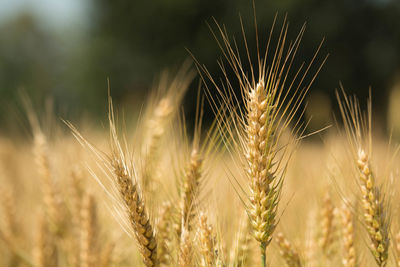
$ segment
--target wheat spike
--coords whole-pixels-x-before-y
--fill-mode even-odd
[[[246,214],[238,232],[235,239],[235,244],[231,252],[231,257],[230,261],[231,261],[234,267],[239,267],[248,266],[252,265],[252,246],[251,225],[247,214]]]
[[[385,205],[382,200],[382,197],[379,192],[379,188],[375,184],[375,180],[370,168],[369,160],[364,150],[360,149],[358,155],[357,167],[358,166],[362,198],[362,204],[364,211],[364,219],[371,242],[371,250],[379,266],[385,266],[388,258],[389,240],[388,223],[385,212]]]
[[[266,267],[266,249],[270,242],[277,223],[277,213],[286,167],[282,162],[290,152],[288,146],[280,143],[282,135],[288,128],[296,113],[301,109],[300,105],[315,78],[316,73],[308,85],[303,85],[304,80],[318,53],[319,47],[305,72],[301,66],[292,81],[286,84],[301,39],[305,29],[303,26],[294,42],[287,46],[287,37],[288,25],[285,17],[274,52],[269,56],[269,50],[274,24],[271,30],[265,50],[260,50],[259,38],[256,24],[256,41],[257,49],[256,60],[254,65],[249,51],[245,33],[242,26],[243,37],[246,50],[246,59],[242,58],[237,48],[237,41],[231,42],[225,28],[217,24],[221,38],[215,37],[228,63],[229,71],[233,71],[240,87],[240,96],[235,95],[236,89],[228,76],[224,62],[220,62],[221,68],[226,77],[226,82],[221,86],[204,67],[199,64],[198,67],[203,71],[204,77],[208,78],[219,93],[216,99],[208,88],[216,111],[220,105],[226,107],[226,113],[218,120],[222,128],[228,128],[226,137],[232,140],[232,151],[242,156],[241,163],[247,179],[250,193],[244,197],[248,200],[246,207],[251,223],[253,235],[260,245],[261,264]],[[247,62],[250,67],[245,69]],[[244,108],[242,108],[241,100],[244,104]]]
[[[81,219],[80,250],[80,267],[91,267],[96,266],[97,249],[96,248],[97,244],[96,239],[98,233],[97,226],[97,215],[95,199],[92,195],[86,195],[83,200],[82,207],[80,214]]]
[[[180,217],[180,222],[177,233],[180,238],[180,244],[179,259],[178,259],[180,266],[190,266],[194,263],[191,258],[193,255],[192,241],[190,237],[191,227],[193,219],[196,213],[196,200],[199,190],[201,174],[201,169],[202,161],[200,157],[199,153],[197,149],[193,149],[190,156],[190,160],[186,169],[184,175],[183,187],[181,196],[180,209],[181,214]]]
[[[171,218],[171,203],[167,202],[163,202],[162,209],[160,213],[160,219],[157,226],[158,232],[158,242],[159,240],[158,249],[159,261],[160,265],[167,266],[171,263],[171,255],[172,251],[171,250],[172,243],[171,236],[172,223]]]
[[[192,242],[190,236],[190,232],[182,226],[182,232],[180,237],[179,252],[178,261],[178,265],[181,267],[192,267],[193,265],[193,249]]]
[[[5,228],[3,232],[5,238],[10,240],[17,239],[18,230],[19,230],[16,213],[16,202],[14,193],[13,193],[10,188],[9,191],[3,190],[0,191],[4,215],[3,218],[4,218]]]
[[[160,175],[157,166],[159,164],[160,146],[162,144],[162,140],[170,126],[169,124],[174,117],[181,103],[183,97],[191,82],[194,77],[194,73],[190,69],[190,65],[187,61],[180,69],[174,78],[170,81],[168,81],[168,75],[166,74],[162,76],[158,87],[153,94],[150,95],[147,105],[148,109],[145,116],[144,143],[142,150],[144,161],[144,167],[142,180],[143,182],[143,190],[145,193],[153,191],[154,181],[155,178]]]
[[[318,266],[317,259],[318,244],[317,243],[317,232],[316,230],[318,229],[317,222],[317,216],[318,214],[316,209],[311,209],[308,213],[307,217],[308,219],[306,227],[307,229],[306,239],[305,246],[305,258],[307,265],[307,266],[314,267]]]
[[[355,251],[354,240],[354,222],[353,215],[350,210],[347,206],[343,206],[341,210],[342,226],[343,251],[344,254],[342,262],[345,267],[353,267],[357,266],[356,249]]]
[[[332,246],[334,242],[335,227],[334,222],[335,213],[335,209],[333,205],[332,200],[329,193],[326,193],[323,200],[323,205],[321,211],[321,220],[320,224],[321,230],[321,235],[319,239],[319,244],[324,254],[329,257],[332,253]]]
[[[390,240],[389,236],[390,228],[390,204],[381,192],[381,188],[376,183],[374,174],[372,171],[370,162],[372,147],[372,135],[371,131],[372,127],[372,109],[371,100],[368,101],[368,109],[366,114],[362,114],[359,102],[356,98],[349,98],[345,93],[342,87],[343,101],[338,91],[336,93],[343,119],[346,133],[354,159],[357,172],[357,179],[361,193],[361,198],[363,213],[364,225],[370,238],[370,250],[373,255],[378,266],[386,266],[388,258]]]
[[[143,178],[143,190],[146,191],[150,190],[151,180],[155,177],[153,177],[156,167],[158,157],[157,152],[160,144],[160,140],[165,133],[166,124],[173,111],[173,107],[171,101],[168,97],[163,97],[165,98],[161,99],[154,111],[153,115],[148,122],[148,145],[145,152],[145,162]]]
[[[272,112],[274,108],[268,99],[269,96],[265,93],[265,86],[264,81],[260,81],[255,87],[251,89],[249,96],[249,109],[247,129],[247,152],[246,157],[248,161],[248,173],[251,178],[251,202],[250,215],[256,240],[263,244],[267,244],[275,227],[275,208],[276,194],[271,186],[272,181],[275,177],[271,169],[273,164],[272,160],[271,146],[275,140],[273,140],[273,128],[270,121]]]
[[[158,266],[157,251],[157,239],[154,229],[147,212],[145,203],[138,183],[136,169],[133,160],[127,150],[122,148],[117,132],[115,122],[111,96],[109,96],[109,118],[111,154],[107,155],[93,147],[79,132],[70,122],[65,122],[71,129],[74,135],[78,141],[92,152],[103,171],[107,173],[108,177],[114,184],[118,193],[118,197],[121,201],[123,208],[122,214],[125,214],[131,231],[135,236],[141,255],[146,266]]]
[[[11,253],[8,263],[11,266],[19,266],[20,259],[18,256],[18,252],[16,246],[16,244],[19,239],[19,235],[20,225],[17,220],[16,211],[16,201],[14,193],[11,188],[7,188],[8,190],[0,189],[0,197],[2,206],[2,212],[4,220],[4,229],[0,229],[0,240],[3,239],[8,246]]]
[[[47,141],[45,135],[40,131],[36,131],[34,137],[34,150],[35,158],[38,169],[42,182],[43,199],[46,209],[47,217],[49,221],[51,231],[57,234],[61,234],[60,224],[62,220],[60,217],[60,207],[59,207],[53,182],[51,175],[50,165],[48,153]]]
[[[57,266],[58,262],[57,253],[57,248],[55,242],[55,238],[50,232],[47,220],[45,220],[44,216],[40,213],[38,228],[39,226],[37,239],[34,252],[34,262],[35,266],[40,267],[50,267]]]
[[[199,192],[201,173],[202,160],[199,153],[197,149],[193,149],[190,156],[190,160],[188,165],[186,168],[184,176],[183,187],[181,198],[181,220],[180,225],[187,229],[189,232],[191,229],[191,224],[196,212],[196,198]],[[178,230],[178,236],[180,233]]]
[[[217,254],[216,238],[213,232],[212,226],[208,224],[208,220],[206,214],[202,212],[200,215],[200,223],[199,227],[198,234],[200,249],[200,253],[202,256],[200,266],[205,267],[212,267],[216,265],[217,259]]]
[[[157,248],[156,237],[145,208],[143,200],[137,189],[137,184],[134,184],[126,166],[116,154],[111,163],[113,167],[117,185],[119,191],[127,209],[129,221],[135,233],[144,262],[146,266],[157,266]]]
[[[302,266],[299,254],[298,253],[289,241],[289,240],[286,239],[282,233],[277,233],[275,240],[278,245],[280,254],[284,260],[287,266],[292,267],[298,267]]]

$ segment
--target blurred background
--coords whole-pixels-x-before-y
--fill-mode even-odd
[[[251,0],[139,0],[133,1],[105,0],[0,0],[0,98],[2,111],[0,115],[0,129],[7,131],[16,120],[10,118],[20,104],[19,92],[24,91],[37,106],[43,105],[45,98],[52,97],[57,115],[73,119],[85,114],[91,117],[105,118],[108,77],[110,79],[112,95],[117,103],[128,107],[141,102],[164,69],[177,69],[189,55],[188,50],[213,73],[220,74],[216,60],[220,55],[218,47],[207,25],[215,26],[212,17],[225,24],[230,34],[240,37],[239,12],[243,19],[249,39],[254,31],[252,5]],[[331,107],[335,107],[334,91],[341,81],[347,90],[365,100],[371,85],[375,113],[383,118],[381,127],[400,135],[400,121],[397,116],[400,106],[400,0],[331,0],[327,1],[309,0],[282,0],[256,1],[257,17],[261,33],[267,33],[277,11],[281,20],[287,12],[290,25],[289,37],[294,39],[302,24],[307,21],[307,28],[297,58],[299,62],[310,59],[321,40],[325,37],[325,42],[320,56],[331,54],[311,90],[307,115],[315,118],[311,129],[326,125],[331,116]],[[192,115],[194,108],[195,90],[191,90],[185,100],[185,110]]]

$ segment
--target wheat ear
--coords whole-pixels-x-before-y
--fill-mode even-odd
[[[249,219],[247,215],[244,218],[244,222],[242,222],[238,233],[235,239],[235,245],[232,250],[231,255],[231,261],[234,267],[241,267],[248,266],[252,265],[252,259],[251,255],[252,249],[252,242],[253,240],[251,234],[251,227]]]
[[[162,209],[160,213],[160,218],[157,226],[158,232],[158,251],[159,261],[160,265],[167,266],[171,263],[171,246],[172,245],[171,236],[172,223],[171,218],[171,211],[172,207],[170,202],[163,202]]]
[[[150,191],[155,188],[150,188],[155,177],[159,175],[157,166],[160,154],[160,146],[171,121],[173,119],[179,108],[183,97],[191,82],[194,77],[194,73],[190,69],[190,63],[186,61],[182,66],[174,78],[170,81],[168,81],[168,76],[165,72],[161,79],[158,88],[150,95],[145,116],[144,143],[142,150],[144,161],[144,168],[142,180],[143,182],[143,191],[147,193],[150,189]]]
[[[44,217],[42,213],[39,216],[38,230],[38,234],[34,252],[34,265],[38,267],[50,267],[57,266],[58,262],[57,252],[57,248],[55,242],[55,236],[51,234],[49,230],[48,221]]]
[[[48,147],[46,138],[42,132],[39,130],[34,133],[34,149],[35,159],[41,179],[42,183],[43,199],[45,206],[45,210],[47,214],[47,219],[49,220],[50,230],[57,235],[62,234],[61,224],[62,220],[60,212],[61,212],[56,194],[55,189],[51,175],[51,169],[48,152]]]
[[[372,111],[371,98],[368,102],[368,109],[365,115],[361,110],[360,105],[357,99],[348,97],[342,87],[343,100],[337,91],[336,93],[343,120],[346,133],[354,159],[357,172],[357,180],[361,193],[361,199],[362,203],[364,224],[370,239],[370,250],[378,266],[384,266],[387,264],[390,240],[389,236],[390,228],[390,204],[381,192],[381,188],[376,183],[374,174],[372,171],[370,162],[372,147]]]
[[[199,153],[197,149],[193,149],[190,156],[190,160],[186,168],[184,176],[183,187],[181,198],[181,218],[180,225],[187,229],[189,232],[191,229],[191,225],[196,212],[196,204],[197,206],[196,197],[198,196],[200,184],[202,160]],[[180,235],[180,231],[178,231],[178,235]]]
[[[158,157],[157,156],[161,139],[165,133],[166,123],[171,115],[173,111],[174,107],[172,105],[171,100],[167,97],[163,97],[155,108],[153,116],[149,119],[148,123],[148,127],[147,134],[148,142],[147,151],[144,152],[145,154],[143,181],[143,190],[146,191],[150,189],[149,187],[154,174],[155,165],[157,162]]]
[[[321,235],[319,239],[319,244],[324,254],[328,257],[331,255],[332,251],[331,251],[334,240],[335,227],[334,222],[335,212],[335,208],[333,204],[329,193],[326,193],[323,199],[323,205],[321,211],[320,210],[321,220],[320,224],[321,230]]]
[[[16,209],[16,200],[14,192],[11,187],[7,188],[0,189],[0,198],[2,206],[2,215],[4,219],[4,229],[0,227],[0,240],[3,240],[7,247],[10,252],[10,257],[8,261],[8,266],[19,266],[22,262],[29,266],[34,266],[30,258],[26,255],[24,251],[19,248],[18,244],[19,238],[21,234],[20,231],[21,229],[20,224],[18,221]]]
[[[2,231],[4,238],[9,240],[13,240],[17,239],[17,236],[19,228],[18,226],[19,224],[17,220],[16,211],[16,201],[15,196],[13,191],[11,191],[11,188],[8,188],[9,191],[4,190],[0,190],[0,194],[1,194],[0,198],[3,212],[4,213],[3,218],[4,218],[5,226],[4,231]]]
[[[225,76],[226,82],[221,86],[202,65],[198,64],[199,69],[203,71],[201,76],[208,78],[219,93],[216,98],[209,88],[210,95],[216,111],[220,105],[226,107],[226,116],[219,120],[222,129],[227,128],[226,137],[230,139],[233,152],[241,156],[240,160],[249,186],[249,193],[243,199],[248,200],[246,208],[251,222],[253,235],[260,247],[261,266],[266,266],[266,249],[270,242],[278,221],[277,212],[287,165],[285,159],[290,153],[288,144],[282,144],[281,139],[282,134],[288,130],[289,125],[301,108],[301,103],[315,78],[316,73],[308,85],[303,84],[305,78],[318,53],[319,47],[308,67],[304,71],[301,66],[293,76],[293,80],[287,83],[294,58],[296,54],[305,29],[303,26],[296,39],[287,46],[287,37],[288,25],[285,19],[274,51],[270,57],[269,51],[274,25],[271,30],[265,52],[259,49],[265,45],[258,43],[259,38],[255,19],[257,52],[255,64],[252,60],[252,56],[249,51],[245,33],[242,26],[242,30],[246,55],[246,59],[242,58],[238,51],[236,41],[231,43],[225,28],[217,24],[221,38],[215,37],[228,63],[229,70],[234,72],[237,82],[233,83],[227,75],[228,71],[225,66],[225,62],[220,62],[221,69]],[[234,95],[238,88],[234,88],[233,84],[239,84],[240,90],[240,96]],[[247,192],[242,188],[236,191]],[[294,134],[299,129],[295,127]],[[248,63],[249,69],[244,68]]]
[[[99,167],[108,175],[118,193],[118,197],[121,203],[116,206],[122,206],[123,211],[119,211],[129,220],[126,223],[129,227],[130,232],[134,234],[143,260],[146,266],[158,266],[157,251],[157,239],[154,229],[147,212],[145,202],[138,183],[137,178],[136,168],[130,154],[128,153],[128,149],[123,149],[119,140],[116,128],[113,109],[112,100],[109,95],[109,119],[111,154],[107,155],[97,149],[85,139],[71,123],[65,122],[71,129],[74,135],[78,141],[92,152],[96,159]]]
[[[342,262],[344,266],[345,267],[353,267],[357,266],[356,249],[355,251],[354,240],[354,222],[353,215],[349,208],[348,207],[344,205],[341,210],[342,226],[343,251],[343,258]]]
[[[127,209],[129,221],[134,231],[144,262],[146,266],[158,266],[157,257],[157,245],[155,233],[148,217],[142,197],[138,191],[138,185],[133,183],[130,172],[125,164],[122,160],[120,155],[114,154],[111,164],[115,175],[116,183],[122,199]]]
[[[277,233],[275,240],[278,245],[279,249],[279,252],[288,267],[300,267],[302,266],[299,254],[289,241],[290,240],[286,239],[282,233]]]
[[[193,249],[192,242],[190,236],[190,232],[186,229],[183,226],[181,231],[179,248],[178,265],[181,267],[192,267],[193,265]]]
[[[371,242],[371,250],[379,266],[385,266],[388,258],[389,240],[388,222],[386,217],[384,204],[378,188],[375,184],[375,180],[370,168],[368,157],[362,148],[358,154],[358,159],[357,163],[359,174],[362,198],[362,205],[364,209],[364,219]]]
[[[202,257],[201,261],[200,266],[205,267],[212,267],[216,265],[217,259],[217,251],[216,238],[214,235],[212,226],[208,224],[208,219],[206,214],[202,212],[200,215],[200,223],[198,233],[198,237],[200,245],[200,253]]]
[[[96,252],[97,254],[96,243],[96,238],[98,233],[97,224],[97,215],[95,199],[92,195],[86,195],[83,200],[81,212],[80,211],[81,218],[81,222],[80,245],[80,267],[91,267],[95,266]]]

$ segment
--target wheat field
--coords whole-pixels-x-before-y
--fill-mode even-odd
[[[165,75],[143,103],[144,108],[126,120],[122,108],[112,103],[112,82],[109,86],[108,110],[104,111],[105,123],[94,121],[70,121],[53,114],[39,115],[28,98],[23,98],[32,138],[21,140],[5,137],[0,138],[0,219],[0,266],[78,266],[83,267],[108,266],[400,266],[400,232],[397,208],[398,198],[398,145],[389,137],[375,132],[371,99],[360,99],[348,95],[341,86],[337,91],[338,122],[314,131],[307,131],[309,122],[304,119],[305,103],[313,84],[327,57],[319,52],[322,42],[316,45],[315,55],[302,64],[295,60],[301,53],[301,40],[306,31],[304,25],[296,36],[288,36],[288,22],[275,19],[272,24],[270,35],[264,36],[247,36],[243,26],[243,38],[241,42],[231,38],[225,28],[217,24],[213,32],[222,55],[220,63],[222,78],[211,72],[192,55],[192,63],[186,61],[176,73]],[[182,110],[182,100],[189,87],[199,81],[194,125],[188,125]],[[211,110],[215,119],[210,123],[204,123],[204,110]],[[257,52],[253,55],[248,46],[251,41],[257,45]]]

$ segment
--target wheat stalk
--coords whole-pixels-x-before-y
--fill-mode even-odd
[[[143,175],[142,179],[144,192],[151,191],[151,185],[155,178],[160,174],[157,167],[159,163],[159,157],[162,140],[169,128],[171,120],[173,119],[179,108],[183,97],[194,77],[194,73],[190,69],[190,63],[186,62],[180,69],[174,78],[169,82],[167,73],[162,77],[157,89],[154,93],[150,95],[147,105],[147,110],[144,117],[145,122],[144,137],[142,150],[142,156],[144,159]]]
[[[256,30],[257,62],[253,64],[242,24],[243,39],[247,57],[243,60],[237,49],[237,43],[231,41],[224,27],[217,26],[222,40],[215,37],[230,68],[235,74],[240,90],[240,97],[235,94],[236,89],[229,79],[224,62],[220,62],[221,69],[225,76],[225,82],[220,86],[204,66],[197,64],[203,79],[207,78],[218,91],[218,98],[206,84],[209,98],[217,111],[219,106],[226,106],[226,112],[219,120],[220,127],[228,129],[225,137],[231,139],[232,152],[242,155],[240,164],[243,168],[244,174],[248,180],[249,192],[246,196],[248,202],[246,208],[251,222],[253,235],[260,245],[261,265],[266,266],[266,249],[271,240],[277,224],[277,211],[287,164],[282,163],[283,159],[290,154],[288,143],[284,145],[280,143],[282,134],[287,130],[289,125],[300,108],[301,103],[315,78],[316,74],[312,77],[310,84],[304,86],[303,82],[320,48],[306,69],[302,74],[302,67],[295,73],[292,81],[287,83],[287,79],[291,70],[292,64],[305,29],[303,26],[294,42],[286,47],[288,25],[285,18],[277,43],[276,48],[271,59],[268,54],[274,25],[270,33],[266,47],[265,54],[260,49],[256,20],[255,21]],[[244,64],[247,60],[249,70],[245,69]],[[244,109],[241,108],[241,100],[244,104]]]
[[[109,95],[109,117],[111,153],[107,155],[97,149],[87,141],[71,123],[65,122],[70,128],[78,141],[92,152],[98,162],[98,165],[109,177],[118,191],[118,196],[122,203],[123,209],[122,213],[126,215],[127,221],[131,231],[135,237],[143,260],[146,266],[158,266],[157,247],[157,239],[154,229],[147,212],[145,203],[136,178],[135,166],[131,157],[127,150],[122,148],[117,133],[114,116],[112,100]]]
[[[370,161],[372,151],[371,120],[372,111],[371,100],[368,101],[368,109],[366,114],[362,113],[358,100],[347,96],[342,88],[343,97],[340,96],[338,90],[336,93],[345,127],[345,131],[349,141],[355,164],[357,171],[357,179],[361,194],[361,198],[363,213],[364,225],[370,238],[370,250],[378,266],[385,266],[387,263],[390,240],[389,236],[390,228],[390,213],[389,204],[382,193],[380,188],[376,183],[375,177],[372,171]]]

